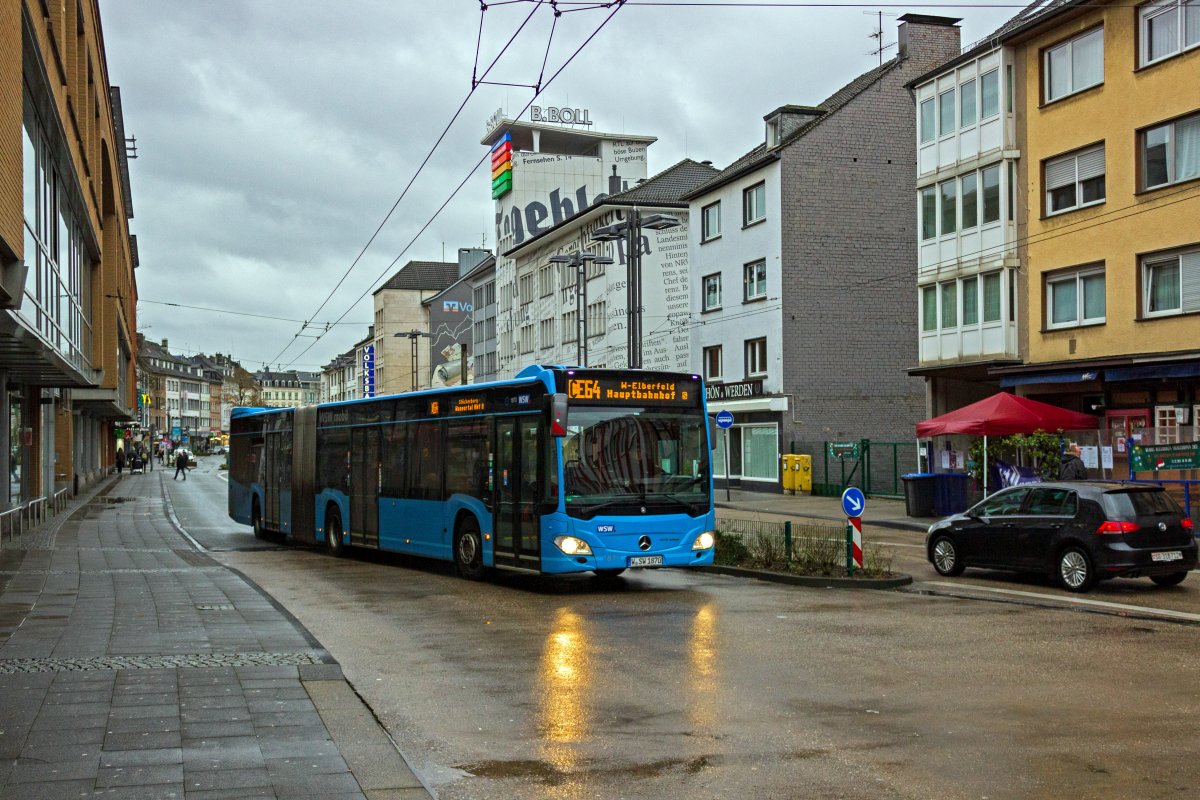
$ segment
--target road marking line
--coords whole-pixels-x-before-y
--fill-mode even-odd
[[[881,541],[876,544],[897,547],[903,547],[920,549],[924,550],[926,545],[920,544],[915,544]]]
[[[1029,598],[1062,602],[1135,613],[1155,615],[1200,622],[1200,614],[1104,601],[1094,600],[999,588],[939,581],[928,581],[924,584],[961,590],[978,591]]]

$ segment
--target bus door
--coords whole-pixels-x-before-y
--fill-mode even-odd
[[[540,417],[525,417],[499,417],[496,423],[496,455],[495,478],[496,487],[495,520],[495,561],[497,565],[504,565],[540,571],[540,534],[538,520],[539,480],[538,465]]]
[[[351,452],[355,454],[351,464],[350,499],[350,544],[372,547],[379,547],[378,502],[380,489],[379,430],[377,426],[351,428]]]

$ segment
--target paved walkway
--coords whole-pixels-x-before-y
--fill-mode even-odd
[[[72,508],[0,552],[0,798],[230,798],[255,797],[393,800],[430,797],[379,724],[342,676],[340,667],[288,613],[246,579],[192,548],[167,519],[159,481],[127,477],[107,480],[74,501]]]
[[[842,511],[840,498],[812,496],[805,494],[789,495],[752,492],[734,489],[730,490],[728,501],[724,488],[716,492],[715,498],[718,509],[726,509],[732,512],[748,512],[778,514],[805,519],[824,520],[845,523],[846,517]],[[904,500],[868,498],[863,518],[864,524],[887,528],[906,530],[926,531],[937,518],[916,518],[907,516]]]

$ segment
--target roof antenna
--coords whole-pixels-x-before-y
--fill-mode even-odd
[[[867,55],[878,55],[879,65],[882,66],[883,58],[883,54],[886,50],[896,46],[896,42],[885,44],[883,41],[884,32],[882,26],[882,16],[896,17],[897,15],[893,13],[886,13],[881,11],[863,11],[862,14],[872,15],[876,15],[878,20],[878,27],[873,32],[869,34],[869,38],[876,40],[877,45],[876,49],[868,52]]]

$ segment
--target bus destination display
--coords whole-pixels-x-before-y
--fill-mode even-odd
[[[652,379],[599,376],[595,377],[568,377],[567,382],[567,395],[570,400],[586,403],[627,405],[634,404],[696,406],[698,401],[699,382],[691,380]]]

